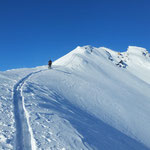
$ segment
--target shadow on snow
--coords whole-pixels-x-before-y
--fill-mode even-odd
[[[111,150],[109,149],[118,150],[150,150],[142,144],[131,138],[119,131],[105,123],[99,119],[82,110],[76,106],[75,106],[66,99],[60,96],[57,92],[53,91],[51,95],[51,98],[48,99],[43,97],[38,97],[45,103],[41,103],[41,100],[38,105],[43,108],[49,109],[59,113],[60,116],[68,120],[73,127],[83,136],[82,140],[86,147],[86,143],[95,150],[99,149],[104,150]],[[54,102],[53,98],[54,99],[56,100]]]

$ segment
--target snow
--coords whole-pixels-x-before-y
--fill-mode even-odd
[[[36,144],[33,133],[32,128],[31,128],[29,120],[30,116],[27,110],[26,109],[24,101],[24,97],[22,93],[22,87],[21,89],[22,102],[23,110],[24,110],[26,119],[27,119],[27,123],[29,131],[31,138],[31,148],[32,150],[36,150]]]
[[[42,150],[40,149],[63,150],[100,150],[112,150],[146,150],[150,149],[150,118],[149,120],[150,112],[150,80],[149,76],[150,72],[150,55],[146,49],[139,47],[129,46],[126,52],[119,53],[104,47],[83,46],[83,47],[78,46],[77,48],[54,62],[51,69],[47,69],[47,66],[39,66],[41,67],[9,70],[4,72],[0,72],[0,86],[1,90],[0,97],[0,149],[18,149],[17,145],[23,149]],[[22,142],[18,142],[20,136],[22,138]]]

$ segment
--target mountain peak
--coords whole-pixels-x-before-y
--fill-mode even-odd
[[[87,45],[83,46],[78,46],[74,49],[77,51],[77,50],[82,51],[80,50],[85,51],[91,51],[95,48],[94,47],[90,45]]]
[[[132,53],[137,54],[145,54],[145,56],[148,52],[145,48],[134,46],[129,46],[127,50],[128,53],[130,53],[134,54]]]

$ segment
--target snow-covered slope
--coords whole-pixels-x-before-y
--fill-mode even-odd
[[[50,70],[45,66],[29,69],[24,69],[12,70],[0,73],[0,85],[1,89],[0,96],[0,149],[13,149],[52,150],[91,150],[146,150],[150,149],[150,118],[149,120],[150,112],[150,54],[143,48],[130,46],[126,52],[119,53],[103,47],[97,48],[89,46],[85,46],[83,47],[78,47],[66,55],[54,62],[52,68]]]

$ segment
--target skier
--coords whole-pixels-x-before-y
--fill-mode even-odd
[[[51,69],[52,61],[50,59],[48,62],[48,68]]]

